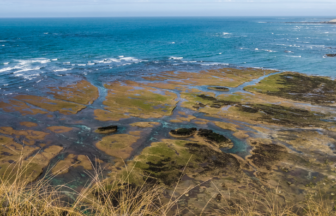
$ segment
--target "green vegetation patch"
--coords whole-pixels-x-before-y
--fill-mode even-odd
[[[269,95],[298,101],[309,102],[313,104],[334,104],[336,100],[336,81],[325,77],[303,75],[303,74],[288,72],[272,75],[264,79],[257,84],[253,86],[248,86],[243,89],[251,92],[257,92]]]
[[[135,172],[138,172],[139,176],[143,176],[142,180],[145,180],[149,182],[162,182],[166,185],[171,185],[177,182],[180,177],[187,172],[189,176],[204,175],[211,172],[218,174],[230,170],[235,170],[239,169],[240,165],[236,158],[219,150],[219,149],[209,145],[183,140],[169,140],[165,139],[160,142],[153,143],[142,151],[129,165],[130,166],[135,165]]]
[[[200,111],[209,115],[218,116],[223,116],[237,118],[246,120],[250,120],[293,127],[317,127],[328,126],[327,122],[321,121],[329,116],[323,113],[315,112],[304,109],[268,103],[262,103],[265,102],[252,96],[241,94],[220,95],[216,97],[213,93],[195,92],[182,93],[181,97],[188,100],[182,103],[182,106],[191,109]],[[227,107],[227,110],[220,109]]]
[[[255,120],[281,125],[294,126],[306,127],[311,126],[320,126],[325,123],[320,120],[327,116],[324,114],[296,108],[272,104],[246,104],[244,105],[238,104],[233,108],[240,112],[245,113],[251,114],[252,118],[256,114]]]
[[[127,113],[129,117],[130,116],[144,118],[159,118],[165,116],[171,115],[171,114],[177,103],[176,99],[177,95],[168,91],[164,91],[161,93],[157,93],[155,89],[148,87],[139,87],[138,83],[130,82],[124,83],[116,82],[104,86],[109,89],[110,89],[105,101],[102,103],[106,106],[105,110],[111,112],[111,116],[115,116],[128,117],[123,114]],[[101,111],[100,112],[96,111],[95,114],[97,119],[104,120],[105,113]],[[121,118],[115,117],[117,121]]]
[[[187,107],[185,108],[198,109],[204,107],[207,105],[212,108],[220,108],[224,106],[231,105],[235,105],[233,104],[239,103],[245,99],[246,99],[246,95],[239,94],[235,94],[227,95],[223,96],[221,95],[217,97],[212,93],[204,92],[193,92],[189,93],[182,93],[180,96],[188,101],[183,102],[182,106]]]

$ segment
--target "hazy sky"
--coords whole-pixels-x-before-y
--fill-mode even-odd
[[[329,16],[336,19],[336,0],[0,0],[0,17],[79,17],[126,16]]]

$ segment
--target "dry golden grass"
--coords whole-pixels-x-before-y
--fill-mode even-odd
[[[50,186],[50,181],[53,177],[47,175],[32,183],[28,183],[29,176],[27,176],[27,165],[20,160],[15,163],[16,169],[8,170],[5,176],[0,176],[0,215],[62,215],[76,216],[93,215],[105,216],[116,215],[168,215],[179,215],[176,209],[178,200],[182,195],[174,199],[170,198],[162,199],[165,188],[157,185],[145,184],[138,186],[129,183],[129,176],[133,170],[129,170],[127,175],[108,183],[101,176],[101,170],[97,170],[92,174],[90,183],[80,192],[75,191],[64,185],[58,186]],[[322,195],[309,197],[305,202],[299,202],[288,205],[283,199],[279,199],[276,191],[268,192],[261,194],[255,193],[254,197],[236,196],[222,202],[219,209],[209,209],[207,205],[216,200],[215,196],[209,200],[199,215],[221,215],[244,216],[260,216],[264,215],[275,216],[292,216],[296,215],[319,216],[325,216],[334,215],[334,202],[326,197],[324,199]],[[70,202],[68,196],[70,194],[77,199]]]
[[[98,215],[105,216],[116,215],[166,215],[175,202],[172,201],[167,204],[163,204],[159,198],[163,191],[163,188],[158,186],[149,186],[145,184],[141,186],[137,186],[133,185],[128,182],[129,176],[126,176],[108,184],[101,178],[101,173],[97,169],[91,177],[90,183],[80,192],[75,191],[65,185],[61,185],[56,187],[50,186],[50,181],[54,175],[44,177],[32,183],[29,183],[27,173],[28,165],[21,160],[16,162],[14,171],[10,170],[6,170],[5,174],[0,177],[0,215],[49,215]],[[69,193],[73,197],[77,200],[69,202]]]

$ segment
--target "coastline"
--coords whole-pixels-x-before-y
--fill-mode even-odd
[[[14,95],[3,99],[0,106],[7,117],[6,122],[13,122],[5,127],[0,127],[2,148],[1,167],[11,167],[11,162],[19,156],[8,149],[12,146],[27,148],[28,159],[35,150],[41,151],[31,168],[38,175],[30,180],[34,182],[40,174],[45,175],[45,171],[48,166],[55,165],[55,179],[69,179],[74,173],[89,172],[98,167],[91,162],[99,160],[99,165],[108,169],[107,183],[134,166],[129,183],[135,185],[159,183],[168,191],[183,176],[178,190],[180,194],[187,187],[194,187],[207,178],[212,178],[215,187],[207,186],[206,192],[194,191],[192,197],[183,197],[184,209],[192,208],[197,212],[203,210],[196,207],[201,203],[205,204],[214,192],[216,187],[220,188],[221,199],[227,199],[227,187],[251,197],[254,190],[242,185],[255,184],[253,178],[258,178],[258,187],[270,190],[280,189],[287,202],[297,202],[302,192],[297,193],[298,189],[312,195],[321,189],[327,193],[335,193],[331,182],[336,180],[335,169],[333,165],[336,160],[334,146],[336,112],[331,107],[335,106],[336,94],[329,94],[336,86],[336,81],[326,77],[314,76],[291,72],[280,72],[271,70],[247,68],[221,68],[198,72],[163,72],[153,75],[142,76],[142,81],[125,80],[105,83],[107,94],[100,108],[91,107],[99,97],[97,87],[84,80],[62,86],[43,88],[39,92],[48,91],[48,97],[33,95]],[[194,132],[182,139],[171,134],[170,130],[190,127],[209,129],[205,140],[198,135],[194,137]],[[214,91],[207,86],[216,86],[236,88],[244,85],[243,91],[233,92]],[[113,125],[113,134],[94,134],[94,129],[104,125]],[[231,139],[232,149],[223,149],[214,140]],[[221,203],[216,202],[206,207],[210,211]],[[307,180],[306,176],[313,171],[316,178]],[[73,146],[69,141],[74,138],[78,144]],[[51,156],[48,152],[53,148],[58,148]],[[239,157],[239,152],[248,155],[244,158]],[[22,119],[35,119],[31,123]],[[235,149],[235,154],[225,152]],[[196,202],[194,197],[204,197]],[[246,174],[254,170],[252,177]],[[81,186],[78,182],[74,182],[77,188]],[[187,165],[182,174],[180,169]],[[252,84],[261,77],[260,82]],[[86,94],[77,94],[85,90]],[[57,145],[62,140],[62,147]],[[120,159],[128,161],[123,164]],[[316,185],[310,188],[305,185]],[[223,180],[226,186],[222,188]]]

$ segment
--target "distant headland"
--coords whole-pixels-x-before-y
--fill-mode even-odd
[[[334,19],[329,21],[323,22],[285,22],[288,23],[317,23],[332,24],[336,24],[336,19]]]

